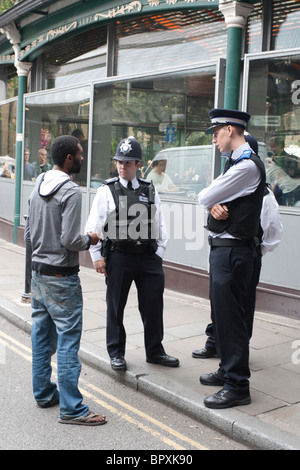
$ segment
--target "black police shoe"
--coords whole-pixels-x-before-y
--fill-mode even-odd
[[[111,368],[116,371],[125,370],[126,370],[127,366],[124,357],[113,357],[115,358],[111,358],[110,362],[111,364]]]
[[[223,388],[223,389],[216,393],[212,395],[205,398],[204,403],[206,407],[216,409],[223,409],[232,407],[237,406],[247,405],[251,403],[251,398],[249,393],[245,393],[237,392]]]
[[[220,373],[219,375],[218,370],[217,372],[206,374],[202,374],[199,379],[201,384],[205,385],[218,386],[223,386],[225,382],[223,377]]]
[[[204,347],[203,349],[197,350],[192,351],[192,357],[194,358],[198,358],[203,359],[215,357],[217,356],[216,351],[214,348],[208,347],[209,348]]]
[[[162,354],[164,355],[153,357],[147,357],[145,362],[157,364],[168,367],[178,367],[179,365],[179,361],[177,358],[170,356],[166,354]]]

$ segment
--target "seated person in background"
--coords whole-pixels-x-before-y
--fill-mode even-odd
[[[279,205],[290,206],[294,206],[296,202],[300,200],[300,178],[293,178],[287,174],[283,168],[277,165],[278,164],[274,161],[274,157],[267,157],[265,164],[267,181],[270,185],[272,190]]]
[[[285,150],[284,145],[284,140],[278,136],[271,139],[270,142],[271,152],[269,152],[269,156],[271,156],[276,165],[284,170],[286,174],[293,178],[300,178],[300,159],[295,155],[290,154]],[[294,146],[297,148],[299,146]]]
[[[161,156],[155,157],[152,162],[153,169],[147,174],[146,179],[152,181],[158,192],[177,192],[178,190],[177,186],[173,182],[169,176],[165,172],[167,162],[167,158],[165,155],[162,160]]]
[[[4,162],[2,165],[2,171],[1,176],[4,177],[11,178],[11,174],[8,168],[8,166],[7,162]]]

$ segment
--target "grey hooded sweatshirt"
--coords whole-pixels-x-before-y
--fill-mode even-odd
[[[82,197],[78,185],[71,181],[67,174],[58,170],[51,170],[38,176],[35,187],[28,201],[28,217],[26,221],[25,240],[31,243],[32,249],[32,269],[47,274],[61,274],[70,275],[79,272],[79,251],[86,250],[90,248],[90,235],[81,235],[81,207]]]

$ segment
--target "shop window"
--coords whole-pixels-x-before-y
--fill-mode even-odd
[[[4,103],[0,106],[0,175],[2,177],[7,177],[14,180],[15,174],[16,143],[16,129],[17,107],[17,100],[11,100],[11,101]]]
[[[300,7],[299,2],[292,0],[283,1],[281,0],[273,0],[273,10],[272,33],[272,42],[271,49],[280,50],[300,47]]]
[[[94,100],[92,165],[91,186],[96,189],[106,179],[116,175],[113,157],[118,144],[123,138],[131,135],[138,139],[142,146],[144,163],[140,176],[152,180],[163,197],[196,199],[198,192],[210,183],[212,172],[212,154],[211,138],[205,134],[208,124],[208,112],[214,105],[215,81],[215,67],[204,67],[198,71],[173,74],[141,80],[121,81],[109,84],[95,84]]]
[[[246,31],[245,52],[249,53],[262,52],[263,36],[262,18],[263,6],[263,2],[261,1],[253,5],[254,8],[248,19]]]
[[[34,94],[26,97],[25,106],[25,137],[24,154],[23,179],[29,181],[34,181],[39,174],[52,168],[53,164],[50,153],[51,144],[56,137],[60,135],[75,135],[79,139],[83,149],[83,156],[84,158],[80,173],[72,176],[72,179],[81,186],[86,186],[87,180],[88,142],[89,125],[90,87],[79,87],[68,90]]]
[[[98,80],[106,76],[107,35],[107,26],[101,26],[84,32],[61,42],[55,41],[50,50],[43,54],[43,64],[45,76],[45,89],[67,86],[86,82],[92,80]]]
[[[202,10],[187,12],[179,11],[142,17],[125,21],[118,21],[116,28],[116,42],[115,75],[124,75],[155,71],[180,65],[193,64],[226,56],[227,34],[223,16],[219,10]]]
[[[249,132],[255,136],[260,143],[260,156],[264,159],[267,173],[267,180],[273,190],[279,204],[285,206],[300,207],[300,82],[299,78],[300,56],[291,56],[278,58],[266,58],[250,61],[248,101],[248,110],[251,115],[249,126]]]

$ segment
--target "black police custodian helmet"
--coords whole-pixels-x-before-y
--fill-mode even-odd
[[[142,151],[140,143],[132,136],[129,137],[124,139],[118,145],[114,159],[120,161],[142,161]]]
[[[244,135],[246,142],[248,142],[249,145],[255,154],[258,154],[258,143],[255,137],[251,135],[250,134],[245,132]]]
[[[209,111],[209,116],[211,120],[211,127],[206,130],[206,134],[211,134],[214,128],[218,126],[225,125],[237,125],[242,127],[245,129],[249,120],[251,116],[246,112],[228,109],[221,109],[217,108]]]

